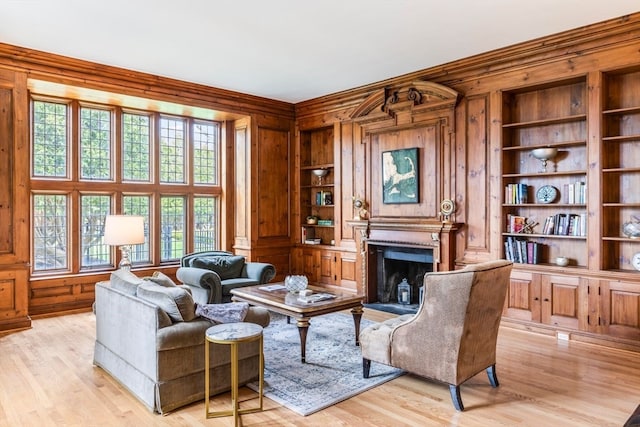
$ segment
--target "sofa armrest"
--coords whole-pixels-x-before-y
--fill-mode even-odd
[[[255,280],[260,284],[265,284],[270,282],[275,276],[276,272],[275,267],[271,264],[267,263],[255,262],[247,262],[245,264],[243,273],[246,273],[246,277]]]
[[[157,358],[156,337],[161,327],[171,325],[170,320],[166,321],[161,320],[162,310],[151,303],[112,288],[108,282],[98,282],[95,287],[96,303],[96,341],[123,360],[150,377],[154,379],[157,369]],[[101,362],[94,359],[94,363]]]
[[[195,302],[202,304],[222,303],[222,287],[221,280],[218,274],[210,270],[192,267],[179,267],[176,273],[177,279],[185,285],[192,289]]]

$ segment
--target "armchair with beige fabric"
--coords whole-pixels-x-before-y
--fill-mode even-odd
[[[454,406],[459,412],[464,410],[460,392],[460,384],[486,369],[491,385],[495,387],[499,386],[495,370],[497,334],[512,265],[511,261],[495,260],[468,266],[461,270],[425,274],[423,302],[416,314],[403,315],[365,328],[359,335],[363,359],[363,376],[368,379],[371,361],[393,366],[414,374],[449,384],[450,391]]]

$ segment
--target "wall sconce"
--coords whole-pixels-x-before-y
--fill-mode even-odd
[[[141,244],[145,242],[144,229],[144,217],[140,216],[118,215],[107,215],[105,221],[104,236],[103,243],[107,245],[118,246],[122,253],[121,260],[119,264],[119,269],[127,270],[131,270],[131,262],[129,257],[129,253],[132,245]]]
[[[532,155],[536,158],[542,162],[542,170],[539,172],[547,173],[546,165],[547,167],[547,161],[553,158],[557,155],[558,150],[555,148],[548,147],[546,148],[539,148],[532,150]]]

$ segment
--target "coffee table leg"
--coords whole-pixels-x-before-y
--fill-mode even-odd
[[[308,318],[301,318],[297,320],[297,325],[299,333],[300,338],[301,352],[301,362],[306,364],[306,341],[307,333],[310,323]]]
[[[364,307],[360,306],[352,309],[351,312],[354,320],[355,334],[355,338],[356,346],[359,346],[359,342],[360,324],[363,312],[363,308]]]

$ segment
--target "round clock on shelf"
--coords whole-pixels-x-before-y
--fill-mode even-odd
[[[550,185],[544,185],[539,188],[536,192],[536,200],[538,203],[542,203],[546,204],[551,203],[555,200],[558,194],[558,190],[554,187]]]
[[[638,252],[634,254],[631,261],[632,266],[637,270],[640,271],[640,252]]]

